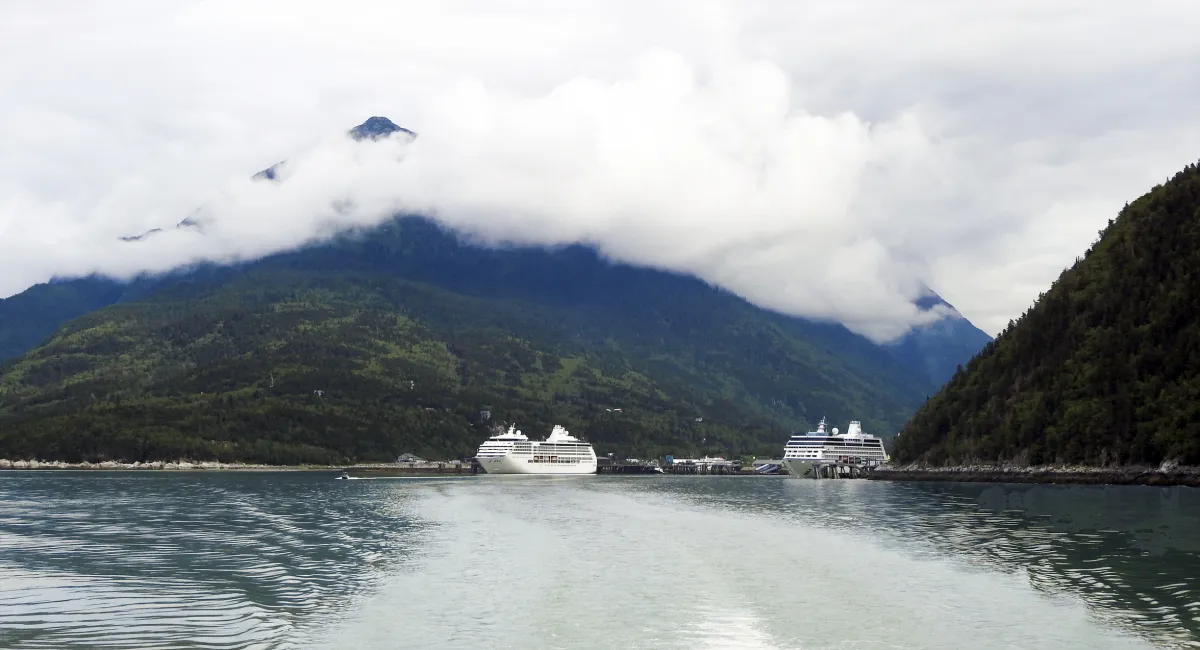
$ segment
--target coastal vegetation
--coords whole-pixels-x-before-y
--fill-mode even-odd
[[[81,278],[72,280],[42,284],[4,300],[0,300],[0,362],[19,356],[42,342],[63,323],[89,312],[116,302],[120,299],[126,289],[118,282],[99,278]]]
[[[944,466],[995,462],[1023,466],[1076,464],[1089,466],[1200,465],[1200,167],[1193,164],[1124,208],[1083,256],[1077,259],[1019,320],[1014,321],[919,409],[894,443],[897,462]]]
[[[368,270],[331,270],[280,261],[165,284],[137,301],[116,304],[75,319],[39,347],[0,366],[0,457],[71,461],[192,459],[287,464],[390,460],[406,450],[437,459],[469,456],[497,422],[514,422],[535,438],[561,423],[595,443],[599,451],[633,455],[777,453],[788,432],[822,416],[849,419],[857,414],[875,431],[895,430],[929,390],[863,338],[861,347],[836,346],[825,337],[852,336],[845,331],[764,312],[731,295],[685,277],[630,285],[606,298],[600,288],[585,299],[561,300],[505,295],[500,287],[472,295]]]

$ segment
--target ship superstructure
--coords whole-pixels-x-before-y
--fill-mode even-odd
[[[863,432],[860,421],[851,421],[845,433],[839,433],[837,427],[827,434],[823,417],[815,431],[793,434],[785,446],[783,462],[792,477],[818,477],[821,473],[813,469],[826,465],[869,467],[887,462],[889,457],[880,438]]]
[[[483,470],[490,474],[594,474],[597,469],[597,458],[592,445],[573,436],[563,426],[555,425],[549,436],[543,441],[532,441],[512,424],[508,430],[491,437],[482,444],[477,453],[476,458]]]

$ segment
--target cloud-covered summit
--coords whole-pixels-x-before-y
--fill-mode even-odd
[[[824,190],[791,183],[789,165],[805,164],[803,155],[775,137],[794,138],[796,148],[826,128],[847,128],[820,122],[780,124],[758,146],[766,149],[753,170],[738,169],[746,163],[709,136],[705,129],[663,109],[657,117],[656,135],[672,137],[670,146],[646,147],[622,96],[608,97],[612,90],[596,86],[578,97],[576,124],[554,124],[520,119],[525,109],[569,115],[563,108],[519,105],[495,107],[498,131],[458,128],[426,135],[418,146],[415,132],[375,116],[348,131],[349,138],[330,137],[314,148],[229,185],[218,197],[169,230],[156,227],[139,236],[119,238],[129,245],[114,266],[97,269],[115,275],[164,270],[183,261],[237,261],[291,248],[351,228],[372,226],[398,213],[426,214],[480,244],[556,246],[584,242],[616,261],[688,273],[777,311],[839,322],[878,340],[894,338],[915,325],[942,317],[940,306],[916,307],[913,300],[927,290],[914,275],[878,276],[887,259],[857,256],[856,242],[825,237],[829,247],[850,246],[843,266],[820,263],[821,254],[798,245],[798,237],[820,223],[802,214],[790,219],[785,213],[830,200]],[[555,142],[565,128],[595,139],[593,158],[566,165]],[[873,285],[885,288],[863,304],[839,301],[835,292],[848,289],[869,290]],[[777,261],[761,255],[765,237],[774,240],[772,248],[789,247],[796,259]],[[726,118],[720,97],[696,98],[714,104],[702,119]],[[626,146],[643,149],[636,161],[619,148]],[[609,103],[600,120],[592,108]],[[605,153],[600,144],[607,140],[618,149]],[[676,208],[676,192],[690,196]],[[758,288],[765,282],[775,287],[767,292]],[[660,64],[680,63],[667,57]]]
[[[351,129],[348,134],[353,140],[362,140],[367,139],[374,140],[400,133],[409,139],[416,139],[416,133],[397,125],[388,118],[379,116],[373,116]]]
[[[887,338],[925,317],[913,304],[926,283],[991,333],[1019,314],[1090,241],[1122,204],[1195,157],[1194,143],[1200,141],[1199,4],[1177,0],[1142,4],[1095,2],[972,4],[918,0],[903,6],[871,0],[843,5],[720,0],[631,2],[392,4],[347,0],[337,4],[111,1],[84,9],[59,3],[9,3],[0,10],[0,246],[0,296],[59,274],[151,272],[202,259],[240,260],[374,222],[397,211],[421,211],[486,243],[590,243],[617,260],[690,272],[768,307],[809,317],[834,319],[877,338]],[[421,138],[346,139],[345,128],[367,115],[390,116]],[[119,238],[156,229],[164,231],[131,243]],[[266,168],[268,182],[251,181],[246,172]],[[204,227],[174,229],[181,216]]]

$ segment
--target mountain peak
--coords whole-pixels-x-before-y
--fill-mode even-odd
[[[385,137],[397,132],[402,132],[412,137],[416,137],[416,133],[398,126],[388,118],[379,116],[373,116],[349,131],[350,137],[356,140],[370,139],[375,140]]]
[[[957,309],[926,284],[922,283],[920,289],[920,295],[912,302],[920,311],[927,311],[932,310],[938,307],[942,307],[949,311],[953,315],[961,316]]]

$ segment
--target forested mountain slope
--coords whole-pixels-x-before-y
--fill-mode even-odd
[[[80,278],[36,285],[21,293],[0,301],[0,361],[18,356],[38,345],[65,322],[96,309],[112,304],[120,300],[125,290],[123,283],[103,278]]]
[[[364,270],[324,269],[312,261],[295,270],[284,256],[241,268],[209,268],[164,285],[135,302],[117,304],[75,320],[44,345],[0,368],[0,457],[151,459],[183,456],[273,462],[389,458],[402,451],[451,456],[471,453],[484,434],[483,410],[536,434],[557,422],[624,453],[776,452],[789,431],[825,415],[837,421],[860,417],[871,431],[893,432],[927,392],[923,385],[875,345],[842,329],[772,314],[694,279],[608,264],[587,249],[571,248],[545,254],[562,257],[563,268],[538,282],[502,282],[472,295],[385,273],[364,249],[355,252]],[[456,245],[451,235],[422,220],[399,220],[390,227],[394,245],[421,248]],[[520,274],[518,263],[506,270],[504,252],[465,248],[498,259],[478,262],[494,278]],[[597,278],[595,290],[583,296],[557,291],[554,283],[588,286],[585,278],[566,279],[566,269]],[[332,255],[347,240],[294,255]],[[383,239],[351,240],[369,248]],[[429,271],[449,284],[456,275]]]
[[[1102,233],[1099,241],[1045,292],[1031,309],[990,344],[917,412],[896,441],[895,457],[901,462],[922,461],[937,465],[1006,461],[1022,464],[1079,463],[1094,465],[1157,464],[1166,461],[1200,465],[1200,167],[1192,165],[1124,208]]]

